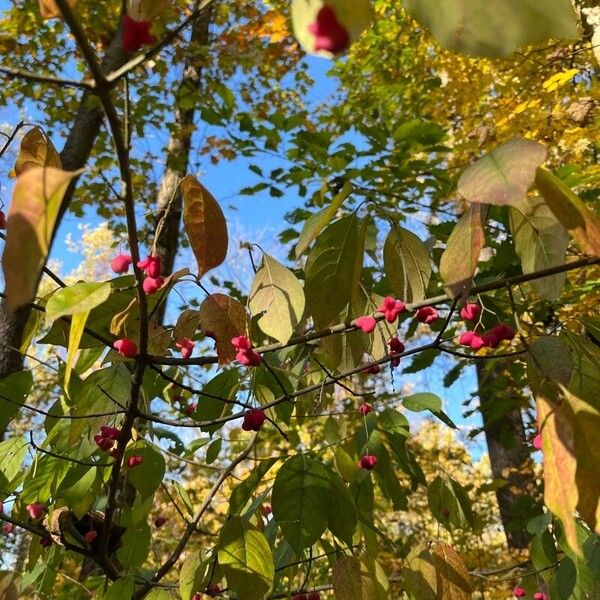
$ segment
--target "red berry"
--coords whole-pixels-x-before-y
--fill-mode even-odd
[[[151,22],[147,21],[137,21],[126,14],[123,21],[123,29],[122,40],[123,46],[128,53],[136,53],[143,45],[152,45],[156,43],[156,38],[150,32],[151,26]]]
[[[308,31],[315,36],[314,50],[319,51],[324,50],[336,55],[343,52],[350,46],[350,37],[346,28],[339,23],[334,8],[328,5],[324,5],[319,11],[316,18],[316,22],[308,25]]]
[[[111,263],[111,267],[112,271],[119,274],[126,273],[132,263],[132,257],[128,255],[123,254],[119,254],[113,259]]]
[[[302,593],[298,593],[293,596],[292,600],[307,600],[307,598],[306,594]]]
[[[112,440],[101,435],[94,435],[94,439],[99,448],[105,452],[107,452],[113,448],[114,443]]]
[[[434,308],[430,306],[420,307],[416,312],[415,315],[416,320],[422,323],[430,324],[439,319],[439,315],[438,311]]]
[[[138,268],[144,270],[148,278],[159,278],[161,274],[161,258],[158,256],[148,256],[142,260],[137,263]]]
[[[11,533],[12,533],[14,528],[12,523],[5,523],[2,528],[4,533],[7,535]]]
[[[53,542],[51,538],[49,537],[43,537],[41,538],[40,539],[40,545],[44,548],[46,548],[52,546]]]
[[[459,339],[459,343],[464,346],[470,346],[473,338],[476,335],[474,331],[465,331],[460,335]]]
[[[98,532],[95,530],[89,530],[84,536],[84,540],[85,538],[86,542],[91,543],[98,537]]]
[[[39,503],[35,503],[26,505],[26,509],[31,519],[36,520],[42,517],[45,511],[43,505]]]
[[[481,306],[477,304],[472,303],[468,303],[461,309],[460,314],[461,318],[466,319],[464,320],[474,321],[478,319],[481,313]]]
[[[482,336],[479,335],[475,333],[473,333],[473,335],[471,339],[470,344],[471,349],[472,349],[476,351],[480,349],[485,346],[484,340],[483,340]]]
[[[361,415],[365,416],[370,413],[373,409],[371,405],[367,403],[364,403],[359,406],[358,410]]]
[[[502,324],[498,324],[491,329],[491,332],[498,336],[501,340],[505,340],[509,341],[515,338],[515,332],[514,328],[509,325],[505,323],[500,323]]]
[[[541,592],[535,592],[533,596],[534,600],[548,600],[548,596],[545,593]]]
[[[359,466],[361,469],[370,470],[374,469],[378,461],[377,457],[373,455],[365,455],[360,459]]]
[[[515,587],[513,590],[513,595],[518,598],[521,598],[527,595],[526,590],[521,587]]]
[[[390,350],[390,355],[396,354],[400,354],[405,351],[405,347],[403,343],[396,337],[392,337],[388,343]]]
[[[241,335],[233,338],[232,337],[231,342],[235,349],[238,351],[251,350],[252,346],[250,339],[245,335]]]
[[[361,316],[356,319],[355,322],[356,327],[360,329],[365,333],[371,333],[375,328],[377,323],[376,319],[371,316]]]
[[[259,431],[263,425],[266,419],[266,414],[260,409],[251,409],[245,413],[243,421],[242,428],[245,431]]]
[[[308,596],[308,600],[320,600],[320,596],[319,592],[311,592]]]
[[[4,507],[3,502],[0,502],[0,513],[3,513],[4,511]]]
[[[105,426],[101,426],[101,435],[105,438],[116,441],[118,440],[121,434],[121,430],[117,428],[113,427]]]
[[[134,456],[130,456],[127,462],[127,464],[129,468],[133,468],[139,465],[143,462],[143,456],[137,455],[132,455]]]
[[[137,354],[138,351],[137,346],[133,341],[127,338],[123,338],[118,340],[114,342],[113,347],[119,354],[127,358],[134,358]]]
[[[378,311],[384,314],[386,320],[390,323],[394,323],[397,319],[400,313],[405,312],[406,306],[404,302],[395,299],[391,297],[386,297],[378,308]]]
[[[190,600],[202,600],[202,594],[200,592],[196,592],[192,597],[192,599]]]
[[[166,517],[162,516],[159,516],[155,518],[154,524],[156,528],[160,528],[167,523],[168,519]]]
[[[190,357],[196,344],[190,339],[186,337],[180,340],[175,342],[175,346],[179,349],[183,358],[186,359]]]
[[[380,373],[381,372],[381,368],[379,364],[374,363],[366,366],[363,370],[363,372],[367,374],[371,374],[375,375]]]
[[[217,596],[217,595],[221,593],[221,589],[219,585],[217,584],[211,584],[207,589],[207,594],[211,597]]]
[[[264,516],[268,516],[268,515],[272,514],[272,506],[269,504],[265,504],[261,506],[261,511]]]
[[[485,347],[496,348],[499,344],[501,340],[494,332],[489,332],[481,336],[481,338]]]
[[[197,404],[195,403],[191,403],[185,407],[184,411],[187,416],[191,416],[195,411],[197,407]]]
[[[5,230],[7,225],[6,216],[4,212],[0,210],[0,228],[1,230]]]
[[[155,293],[161,289],[164,284],[164,279],[161,277],[154,278],[150,277],[146,277],[143,282],[142,286],[144,291],[147,295],[151,295]]]

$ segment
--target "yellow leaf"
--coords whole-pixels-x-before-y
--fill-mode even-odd
[[[54,167],[60,169],[62,165],[59,155],[51,141],[39,127],[34,127],[28,131],[22,139],[14,170],[17,177],[27,170],[34,167]]]
[[[79,348],[79,346],[84,330],[87,319],[89,315],[89,311],[87,312],[79,313],[72,315],[67,354],[66,366],[64,382],[64,389],[68,391],[68,387],[75,357]]]

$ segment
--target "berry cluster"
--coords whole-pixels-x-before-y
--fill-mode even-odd
[[[513,595],[518,598],[522,598],[527,596],[527,593],[525,589],[521,587],[517,587],[513,589]],[[548,600],[548,596],[544,593],[538,591],[533,594],[533,600]]]
[[[241,364],[245,366],[258,366],[262,361],[261,355],[254,351],[250,339],[245,335],[241,335],[231,339],[231,343],[237,351],[236,360]]]
[[[115,427],[101,426],[101,433],[94,436],[94,440],[100,449],[111,454],[113,453],[115,444],[119,439],[121,435],[121,430]]]
[[[483,333],[478,333],[477,328],[463,332],[459,337],[459,343],[463,346],[469,347],[475,351],[485,347],[492,348],[496,348],[504,340],[509,341],[515,338],[515,330],[509,325],[505,323],[499,323],[487,332]],[[481,308],[478,304],[468,303],[460,310],[460,317],[467,321],[477,321],[481,313]]]

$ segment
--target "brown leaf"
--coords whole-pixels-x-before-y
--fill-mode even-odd
[[[39,0],[39,7],[41,16],[45,19],[49,19],[60,16],[61,12],[58,6],[54,0]],[[79,0],[68,0],[68,3],[71,8],[75,7]]]
[[[445,285],[445,290],[451,297],[464,296],[468,295],[472,285],[472,279],[477,267],[479,256],[485,244],[485,236],[483,227],[488,208],[480,204],[471,204],[455,226],[448,240],[446,248],[441,257],[440,264],[440,274]]]
[[[576,484],[576,464],[573,430],[563,410],[548,399],[550,390],[559,390],[556,386],[548,384],[544,386],[544,392],[537,395],[537,412],[538,430],[542,437],[544,477],[544,501],[549,510],[559,517],[563,525],[567,541],[570,547],[576,551],[579,547],[575,519],[575,513],[578,503],[578,492]]]
[[[449,545],[442,543],[434,543],[430,550],[436,570],[437,580],[437,598],[440,600],[469,600],[472,596],[472,591],[469,573],[463,560],[459,554]]]
[[[200,277],[210,270],[222,264],[226,257],[228,244],[228,236],[226,222],[222,211],[216,200],[205,187],[192,176],[188,175],[183,180],[181,184],[184,206],[183,218],[186,231],[193,251],[197,261]]]
[[[338,600],[375,600],[375,592],[371,576],[365,564],[355,557],[349,556],[344,556],[337,561],[333,571],[332,578],[335,597]]]
[[[51,167],[34,167],[28,169],[18,177],[15,184],[7,221],[7,237],[2,262],[5,279],[7,307],[11,311],[33,299],[42,268],[45,262],[61,202],[69,183],[80,172],[69,172]]]
[[[553,213],[580,245],[585,252],[590,255],[600,256],[600,219],[597,215],[587,208],[580,198],[565,185],[561,180],[545,169],[538,168],[535,181],[538,188]]]
[[[246,333],[249,326],[248,318],[244,306],[234,299],[218,292],[207,297],[200,306],[200,319],[202,328],[206,334],[213,336],[216,340],[216,348],[220,366],[235,359],[236,351],[230,342],[232,338]]]
[[[51,141],[39,127],[34,127],[26,133],[21,142],[19,153],[14,168],[16,176],[19,176],[27,170],[34,167],[49,167],[62,168],[62,164],[58,153]]]
[[[198,310],[186,309],[179,315],[175,327],[174,340],[180,340],[184,338],[192,338],[199,326],[200,320],[200,314]]]

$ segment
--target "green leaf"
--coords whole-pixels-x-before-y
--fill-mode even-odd
[[[111,292],[111,286],[110,282],[102,283],[88,283],[80,282],[68,287],[60,289],[51,296],[46,305],[46,323],[49,324],[60,317],[80,313],[87,313],[107,300]]]
[[[497,148],[465,170],[458,181],[458,191],[467,201],[488,204],[519,206],[525,199],[528,191],[534,182],[537,168],[546,160],[547,152],[544,146],[534,141],[526,139],[513,139]]]
[[[0,443],[0,491],[4,497],[13,492],[11,488],[11,484],[16,477],[20,474],[22,464],[27,454],[28,444],[23,438],[17,437],[12,437]]]
[[[35,295],[42,268],[45,263],[62,199],[71,181],[80,172],[69,172],[53,167],[33,167],[28,169],[17,178],[7,218],[6,239],[2,261],[5,283],[6,304],[8,310],[12,311],[32,300]]]
[[[143,440],[140,440],[128,446],[126,450],[124,460],[126,464],[129,457],[136,455],[143,456],[143,462],[139,465],[128,470],[128,479],[138,491],[143,499],[152,496],[164,478],[165,470],[165,461],[160,451],[154,446]]]
[[[470,55],[492,57],[503,57],[524,46],[535,45],[550,39],[573,39],[578,37],[577,23],[571,2],[567,0],[547,0],[543,3],[533,0],[492,0],[482,3],[478,0],[446,0],[442,3],[435,0],[405,0],[405,6],[412,15],[433,33],[436,38],[444,47]]]
[[[324,3],[320,0],[292,0],[291,8],[293,29],[296,37],[305,51],[311,54],[331,58],[335,55],[328,51],[315,49],[315,36],[310,31],[310,25],[316,21],[317,15]],[[357,39],[366,28],[370,25],[372,8],[369,0],[328,0],[327,4],[334,8],[337,20],[348,33],[351,42]]]
[[[328,524],[330,513],[330,505],[331,483],[327,472],[320,463],[304,454],[300,454],[287,460],[277,473],[272,494],[272,502],[273,516],[281,528],[286,539],[297,554],[317,541],[325,530]]]
[[[175,597],[171,591],[158,588],[154,588],[145,598],[145,600],[175,600]]]
[[[331,471],[329,473],[331,487],[330,504],[330,511],[328,527],[333,534],[349,546],[352,546],[352,541],[358,520],[354,500],[349,490],[340,477],[335,472]]]
[[[118,579],[118,580],[111,584],[103,598],[103,600],[122,600],[125,598],[130,598],[134,591],[134,583],[133,578],[129,577]]]
[[[182,180],[181,185],[183,200],[183,219],[186,232],[198,264],[198,274],[200,278],[207,272],[223,263],[227,255],[228,241],[227,225],[222,211],[218,203],[208,190],[192,176],[188,175]]]
[[[398,297],[407,302],[417,302],[424,299],[432,271],[429,251],[423,242],[412,232],[398,226],[393,226],[386,239],[384,247],[384,267],[389,284]]]
[[[519,209],[511,207],[509,211],[510,225],[515,244],[515,250],[521,261],[523,273],[527,274],[564,264],[569,238],[565,229],[556,218],[548,206],[539,198],[525,205],[521,205]],[[549,301],[554,301],[559,297],[566,278],[566,273],[560,273],[552,276],[534,280],[532,284],[539,295]]]
[[[329,225],[318,237],[308,256],[305,269],[305,291],[307,306],[318,328],[322,328],[336,321],[340,313],[351,301],[357,291],[360,278],[356,276],[357,264],[362,264],[363,248],[359,243],[358,220],[353,213]]]
[[[184,562],[181,568],[179,576],[179,590],[182,600],[192,600],[193,595],[201,589],[209,564],[204,560],[202,551],[196,551],[189,556]]]
[[[120,563],[128,573],[135,572],[146,560],[150,551],[151,535],[150,529],[145,519],[136,523],[126,522],[127,528],[121,539],[122,545],[117,551],[117,557]],[[136,469],[141,469],[143,465],[139,465]]]
[[[260,462],[257,468],[253,469],[247,478],[233,489],[229,503],[229,515],[234,515],[239,513],[249,501],[255,489],[262,481],[268,472],[279,459],[277,458],[269,458]]]
[[[332,578],[335,597],[338,600],[376,600],[375,591],[373,581],[366,564],[353,556],[342,556],[337,562],[333,570]]]
[[[223,398],[231,400],[235,399],[239,386],[239,371],[233,370],[222,371],[209,381],[201,390],[207,396],[200,395],[200,400],[194,413],[193,418],[200,421],[206,421],[211,420],[228,415],[232,412],[232,404],[219,399]],[[219,426],[205,427],[205,431],[213,432],[220,428]]]
[[[551,210],[556,217],[575,239],[587,254],[600,256],[600,218],[585,206],[582,200],[564,183],[558,178],[543,168],[538,168],[536,174],[535,181],[538,189],[543,196]]]
[[[450,531],[454,527],[465,529],[473,526],[473,515],[469,498],[465,491],[460,484],[451,478],[446,476],[437,476],[429,486],[427,494],[429,507],[435,519]]]
[[[438,586],[436,569],[426,543],[420,543],[410,551],[406,559],[402,574],[404,587],[410,594],[412,598],[419,600],[438,600]]]
[[[403,405],[408,409],[414,412],[420,412],[425,410],[429,410],[433,414],[449,426],[455,429],[457,428],[453,422],[442,410],[442,400],[436,395],[432,393],[424,392],[405,397],[403,400]]]
[[[219,563],[227,580],[228,587],[240,597],[249,600],[262,600],[270,592],[274,577],[274,561],[271,549],[264,535],[260,532],[250,523],[238,517],[234,517],[228,521],[222,529],[219,536],[218,555]]]
[[[336,194],[329,205],[322,210],[312,215],[306,220],[295,248],[295,256],[298,259],[321,232],[331,221],[335,216],[337,212],[344,202],[352,192],[353,188],[351,182],[345,182],[340,192]]]
[[[304,290],[300,282],[292,272],[269,255],[264,254],[261,267],[256,274],[249,297],[249,307],[254,316],[261,315],[258,320],[258,324],[264,333],[277,340],[284,343],[289,340],[300,321],[304,312],[305,302]]]
[[[468,295],[472,284],[472,279],[477,268],[479,258],[481,251],[485,245],[484,224],[487,210],[483,205],[475,203],[469,206],[467,210],[459,220],[449,236],[445,250],[440,258],[440,275],[444,283],[444,288],[451,297],[464,296]]]

